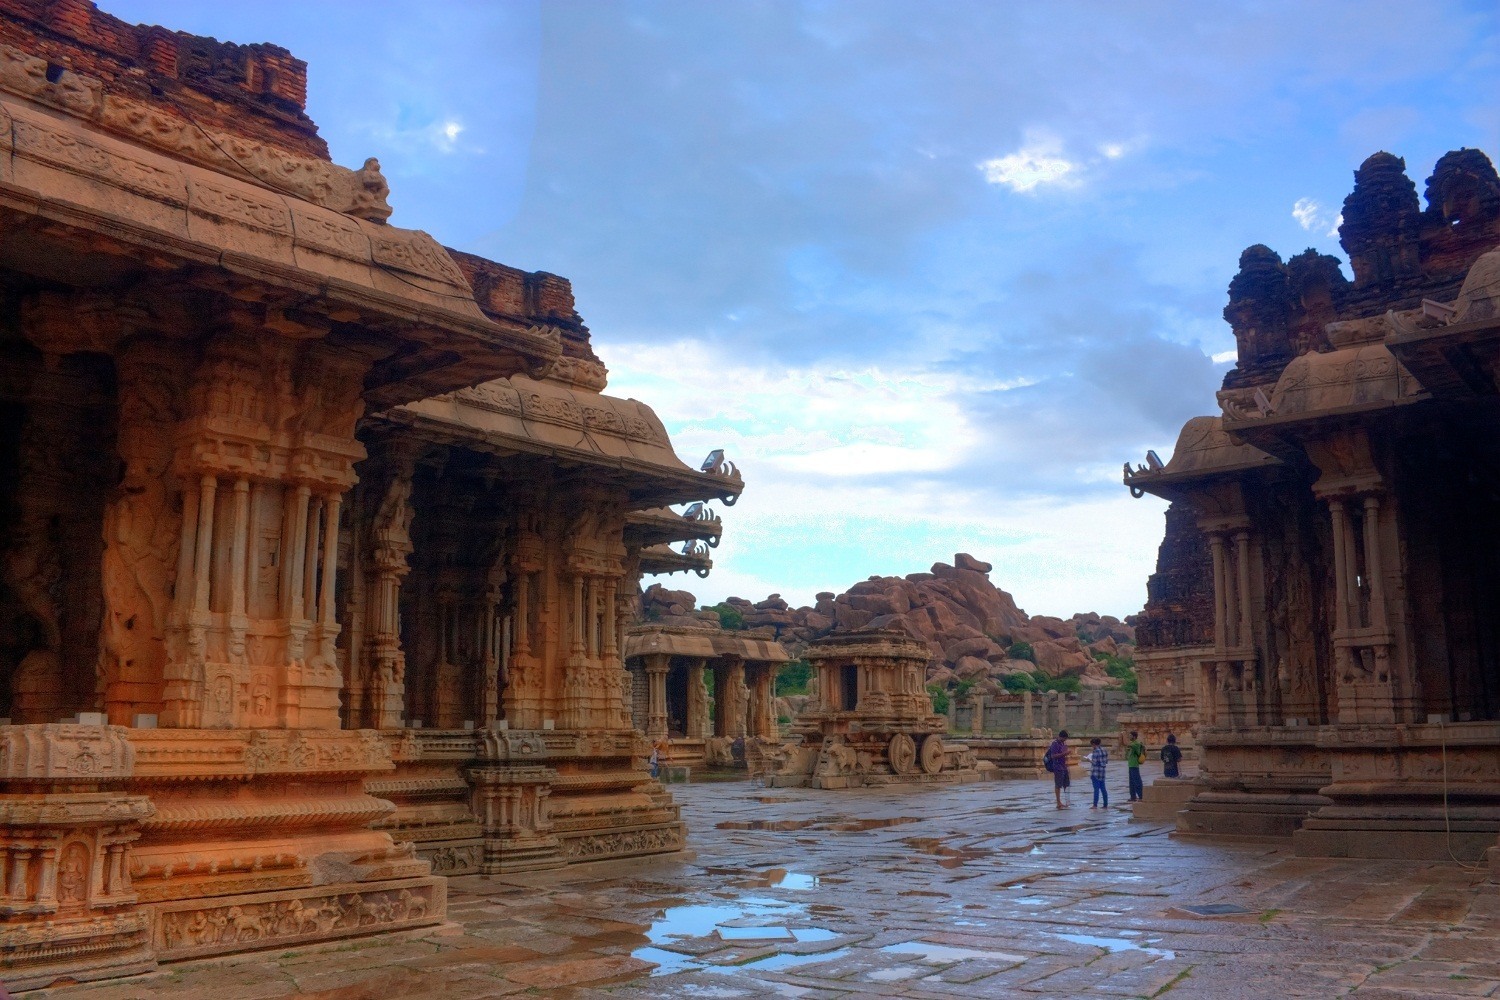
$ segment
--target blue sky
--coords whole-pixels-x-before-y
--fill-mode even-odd
[[[1263,241],[1286,257],[1310,246],[1342,256],[1334,230],[1355,166],[1379,148],[1404,156],[1419,190],[1439,154],[1464,145],[1500,152],[1500,8],[1479,2],[1032,3],[1008,2],[426,2],[103,0],[119,16],[241,42],[275,41],[310,63],[309,109],[341,164],[379,156],[392,187],[393,223],[427,230],[449,245],[570,278],[616,392],[654,405],[687,461],[724,446],[748,479],[709,580],[685,584],[705,600],[779,592],[797,604],[875,574],[907,574],[962,550],[995,563],[994,579],[1031,613],[1138,611],[1161,534],[1161,503],[1131,499],[1118,482],[1121,463],[1155,447],[1166,456],[1184,419],[1208,411],[1234,342],[1220,315],[1240,250]]]

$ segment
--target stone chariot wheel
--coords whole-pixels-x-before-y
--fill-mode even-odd
[[[922,770],[926,773],[935,775],[941,772],[946,764],[946,755],[945,748],[940,736],[934,734],[926,737],[921,746],[920,753],[920,762]]]
[[[888,745],[888,757],[891,769],[895,774],[902,775],[912,773],[916,764],[916,747],[911,737],[904,733],[896,733],[891,739]]]

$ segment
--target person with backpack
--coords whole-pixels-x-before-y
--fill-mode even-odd
[[[1091,808],[1100,808],[1101,802],[1104,808],[1108,808],[1108,793],[1106,783],[1106,772],[1109,755],[1099,736],[1091,739],[1091,750],[1084,760],[1089,765],[1093,794],[1093,803]]]
[[[1181,750],[1177,745],[1176,734],[1167,734],[1166,743],[1161,750],[1160,755],[1163,765],[1163,775],[1167,778],[1179,778],[1179,765],[1183,755]]]
[[[1054,776],[1054,791],[1057,809],[1062,809],[1071,803],[1064,801],[1064,793],[1070,789],[1071,781],[1068,766],[1069,750],[1067,744],[1068,734],[1066,730],[1061,730],[1046,750],[1044,756],[1044,767]]]
[[[1133,802],[1143,800],[1143,785],[1140,768],[1146,754],[1146,746],[1139,738],[1138,732],[1132,731],[1130,735],[1130,741],[1126,749],[1126,760],[1128,772],[1129,788],[1129,800]]]

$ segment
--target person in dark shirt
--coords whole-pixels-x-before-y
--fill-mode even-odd
[[[1160,752],[1160,756],[1163,763],[1163,776],[1169,778],[1179,778],[1179,765],[1183,755],[1181,750],[1177,745],[1176,735],[1168,734],[1166,743]]]

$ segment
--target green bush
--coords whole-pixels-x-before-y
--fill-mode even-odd
[[[739,630],[744,628],[744,620],[742,612],[726,603],[721,603],[706,609],[717,613],[722,628],[726,630]]]
[[[810,663],[805,658],[787,662],[781,666],[776,675],[775,690],[778,695],[803,695],[808,693],[808,689],[813,673]]]
[[[1007,651],[1007,656],[1011,659],[1035,662],[1035,655],[1033,647],[1030,643],[1023,641],[1018,641],[1011,644]]]
[[[1013,693],[1019,693],[1029,691],[1035,691],[1039,689],[1037,682],[1031,674],[1019,673],[1003,677],[1001,683],[1005,689]]]
[[[1095,658],[1105,664],[1106,673],[1111,677],[1122,681],[1121,689],[1128,693],[1134,694],[1138,692],[1138,680],[1133,661],[1128,659],[1100,652],[1095,652]]]
[[[1032,672],[1030,676],[1036,686],[1036,690],[1069,693],[1077,693],[1082,690],[1079,678],[1075,676],[1053,677],[1039,669]]]
[[[928,684],[927,688],[935,714],[946,715],[949,707],[949,694],[940,684]]]

